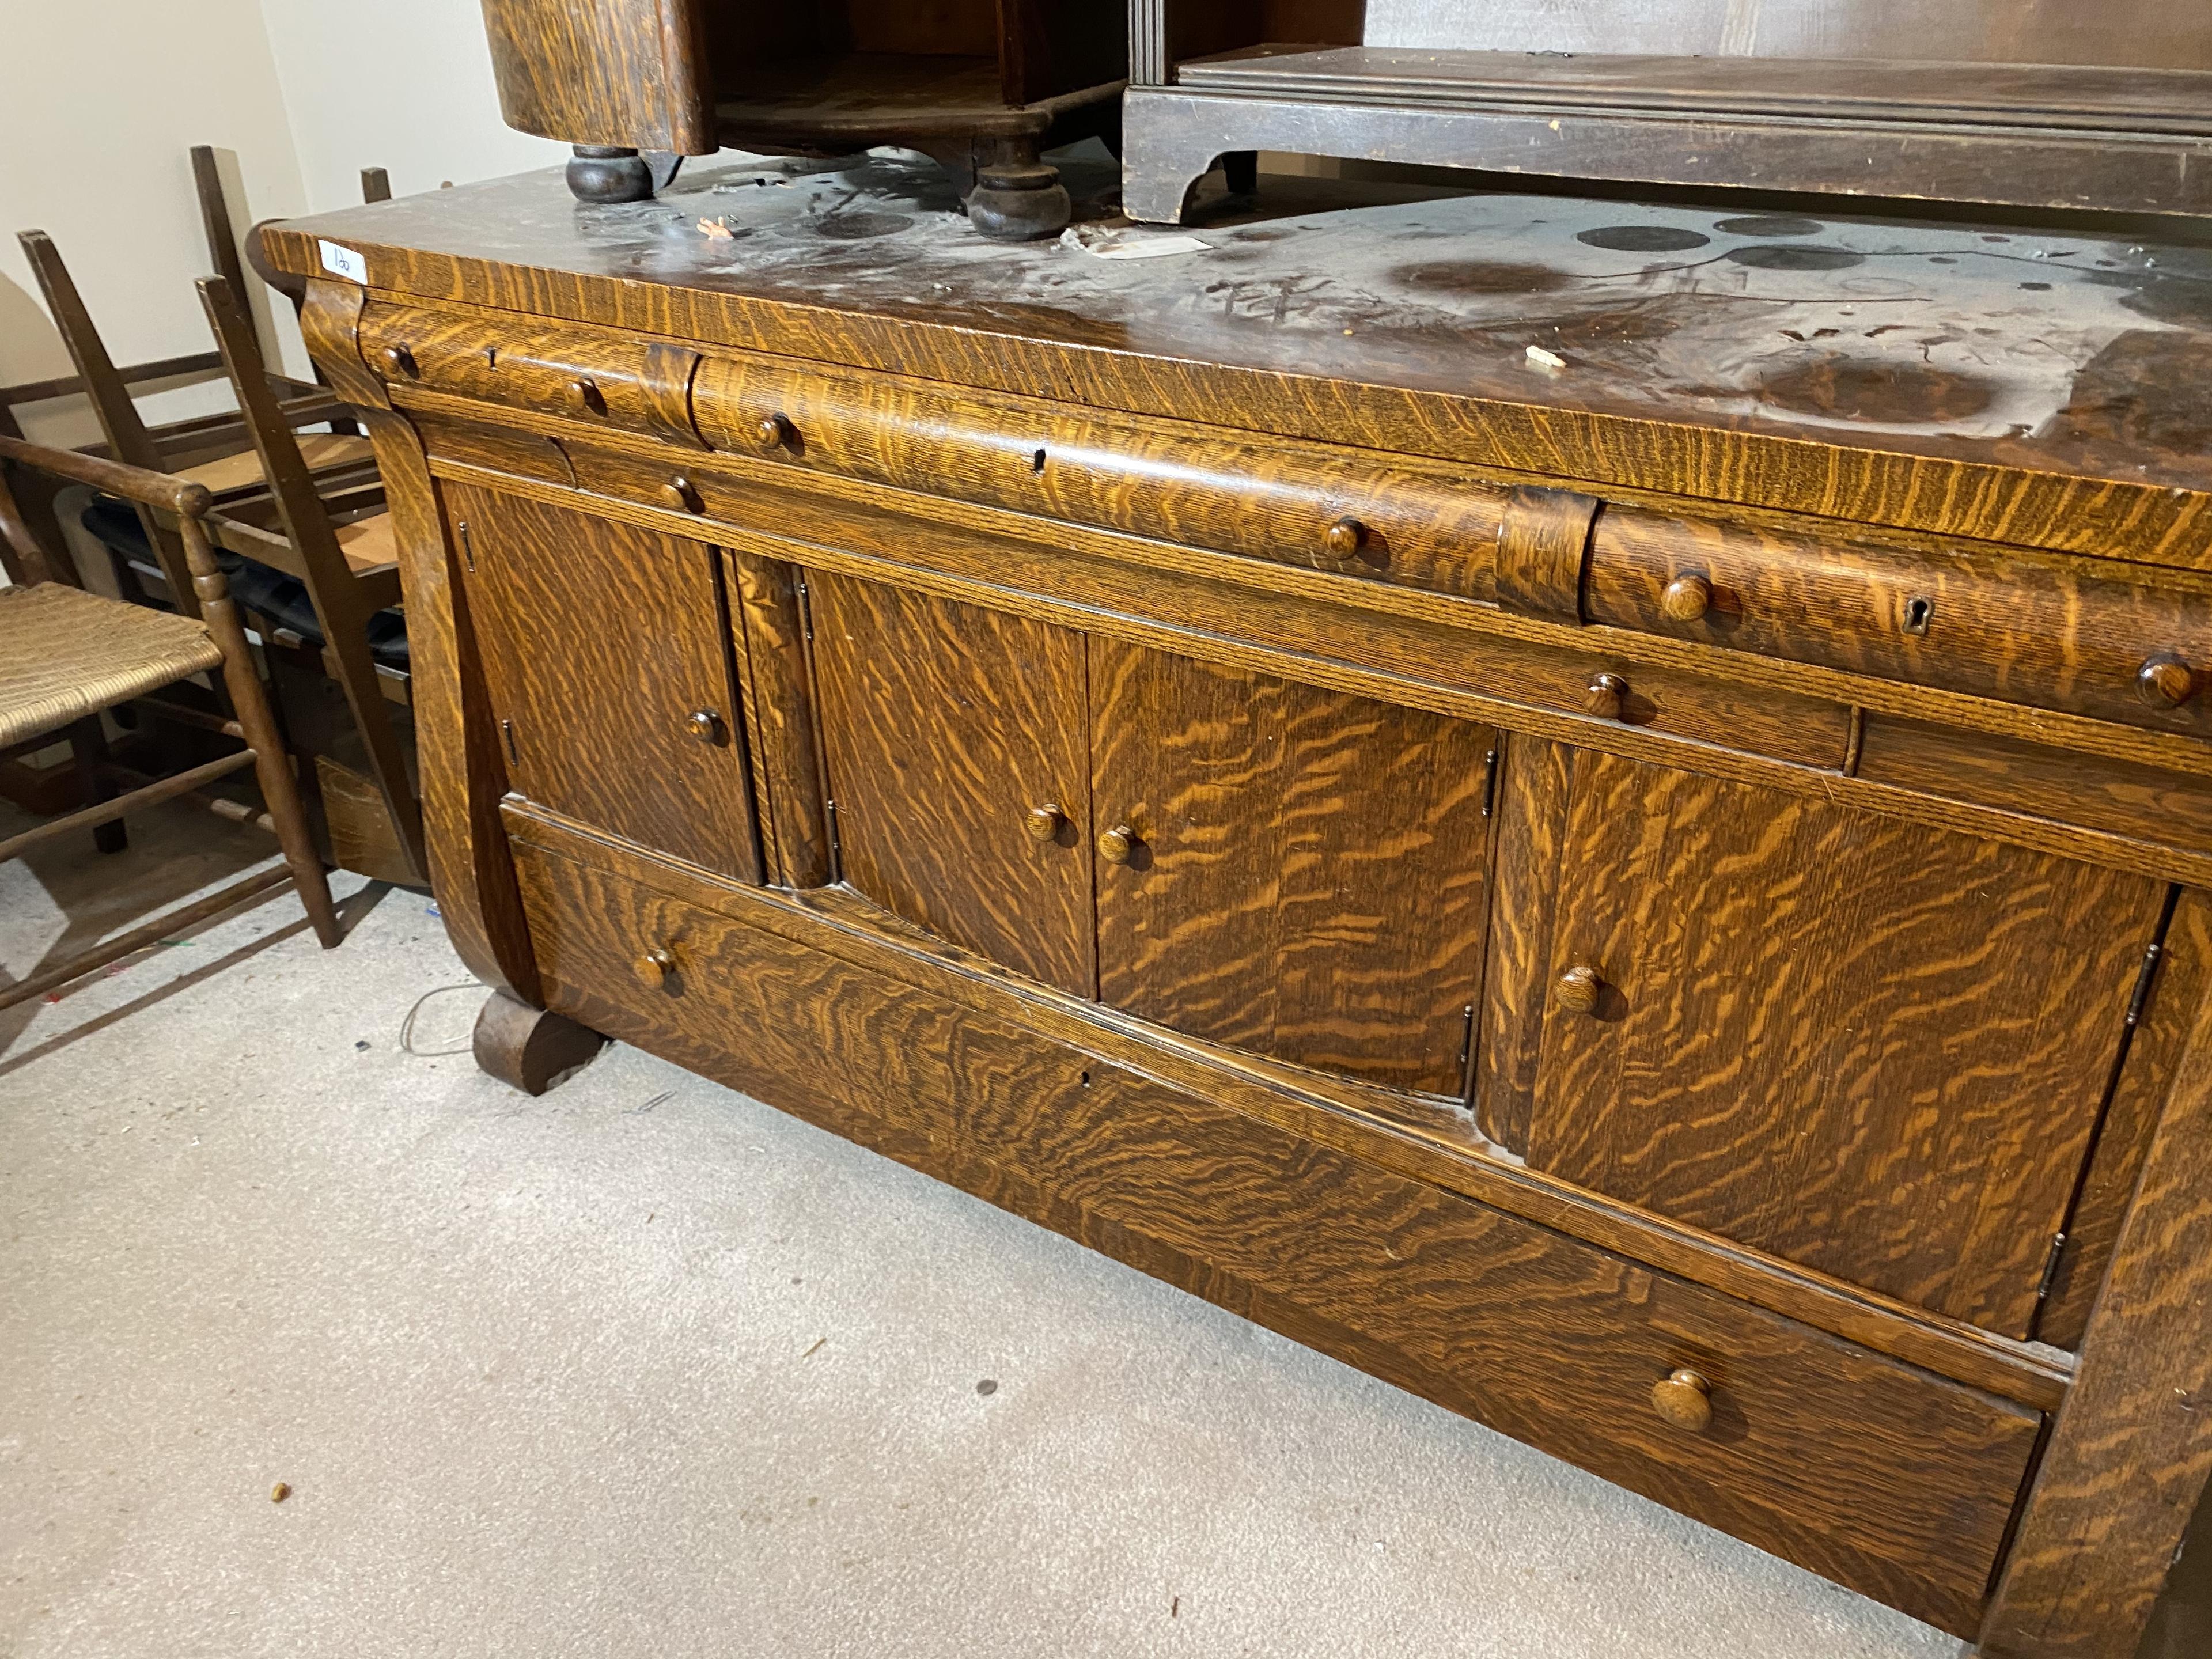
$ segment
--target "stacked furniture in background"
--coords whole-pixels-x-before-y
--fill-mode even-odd
[[[708,155],[725,146],[768,153],[836,156],[885,144],[924,150],[945,167],[978,230],[1013,241],[1055,235],[1069,222],[1070,199],[1042,152],[1085,137],[1115,136],[1127,53],[1120,6],[1091,0],[958,0],[919,7],[893,0],[838,0],[798,9],[709,0],[612,0],[580,13],[574,0],[487,0],[485,12],[503,110],[509,125],[577,146],[568,176],[577,196],[601,203],[642,199],[669,179],[682,155]]]

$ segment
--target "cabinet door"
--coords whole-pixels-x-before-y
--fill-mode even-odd
[[[817,572],[808,574],[830,792],[844,880],[877,902],[945,939],[1078,996],[1095,994],[1082,637],[1047,624],[906,590]]]
[[[1531,1164],[1645,1208],[2007,1335],[2025,1336],[2098,1122],[2141,964],[2159,927],[2166,890],[2152,880],[1806,799],[1588,753],[1571,754],[1553,938],[1526,1154]]]
[[[452,532],[463,557],[465,586],[514,790],[533,801],[607,832],[720,872],[760,880],[757,844],[731,670],[727,616],[715,552],[704,545],[468,485],[445,487]]]
[[[1095,808],[1101,832],[1127,831],[1127,860],[1098,863],[1099,981],[1103,1000],[1187,1034],[1403,1090],[1460,1095],[1471,1009],[1478,999],[1487,903],[1486,763],[1496,733],[1465,722],[1094,638],[1091,643]]]

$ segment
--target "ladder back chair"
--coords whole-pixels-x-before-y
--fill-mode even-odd
[[[276,520],[273,527],[249,525],[219,512],[211,523],[227,549],[283,571],[303,582],[313,606],[329,670],[342,688],[367,755],[368,772],[416,882],[427,881],[420,805],[395,730],[393,706],[372,643],[372,628],[401,599],[392,520],[380,505],[340,520],[317,488],[306,458],[270,388],[250,319],[236,291],[223,276],[201,278],[198,289],[252,440]]]
[[[234,714],[216,727],[244,745],[240,751],[118,794],[97,763],[88,768],[88,806],[0,842],[0,861],[58,836],[116,824],[133,811],[197,790],[251,766],[256,773],[267,811],[254,820],[276,833],[284,864],[252,874],[83,954],[0,990],[0,1011],[36,997],[288,882],[295,888],[319,940],[327,950],[343,937],[323,866],[314,850],[294,776],[240,620],[205,530],[212,494],[198,482],[0,436],[0,536],[25,570],[47,568],[50,556],[32,535],[7,482],[14,468],[81,483],[173,516],[197,603],[197,616],[130,605],[52,580],[0,589],[0,752],[69,734],[98,743],[100,714],[203,673],[220,669]],[[119,837],[95,837],[104,851],[121,846]]]
[[[100,428],[109,458],[143,471],[176,474],[204,486],[219,502],[256,495],[264,488],[258,459],[242,416],[230,412],[150,429],[133,401],[130,386],[115,364],[58,248],[44,231],[29,230],[18,237]],[[365,488],[375,483],[374,453],[367,438],[351,431],[305,434],[301,447],[310,468],[329,485],[357,478]],[[137,503],[137,518],[172,604],[189,613],[194,607],[180,533],[160,509]],[[345,407],[325,388],[282,379],[270,388],[283,418],[293,428],[351,420]]]

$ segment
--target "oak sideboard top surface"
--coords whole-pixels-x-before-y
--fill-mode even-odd
[[[945,179],[929,164],[881,155],[848,162],[739,159],[690,169],[656,201],[580,205],[554,170],[427,193],[273,227],[272,258],[296,276],[330,277],[319,241],[362,255],[370,289],[1174,419],[1203,409],[1218,424],[1571,481],[2176,568],[2212,566],[2212,249],[1990,225],[1870,219],[1271,178],[1255,211],[1196,227],[1189,252],[1110,259],[1066,244],[995,246],[969,235]],[[1081,222],[1110,210],[1111,173],[1073,168]]]

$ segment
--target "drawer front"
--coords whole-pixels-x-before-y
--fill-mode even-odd
[[[395,386],[418,385],[437,391],[651,435],[693,448],[701,447],[690,415],[690,381],[700,356],[685,346],[586,332],[537,329],[518,318],[512,325],[499,318],[419,310],[372,301],[364,308],[360,325],[361,351],[371,370]]]
[[[578,838],[512,805],[507,817],[550,1005],[586,1023],[775,1102],[1711,1524],[1950,1630],[1970,1632],[2041,1426],[2039,1415],[1362,1161],[1024,1029],[980,987],[962,992],[918,962],[911,982],[866,965],[871,953],[801,943],[816,924],[764,900]],[[1695,1387],[1656,1388],[1685,1370],[1706,1383],[1709,1421],[1695,1426]],[[656,949],[677,965],[648,987],[631,964]],[[774,933],[735,918],[774,919]]]
[[[577,442],[565,447],[578,488],[589,493],[697,516],[708,540],[715,525],[789,533],[799,517],[808,541],[902,564],[927,563],[963,576],[1218,635],[1303,656],[1380,661],[1395,670],[1547,711],[1597,717],[1609,723],[1821,769],[1840,769],[1849,749],[1850,714],[1841,705],[1609,657],[1427,623],[1349,639],[1340,613],[1313,605],[1292,606],[1272,595],[1242,591],[1224,607],[1218,585],[1191,581],[1178,572],[1138,571],[957,533],[908,534],[911,520],[866,510],[840,516],[834,503],[811,504],[795,514],[791,495],[760,480],[672,456],[649,458]]]
[[[1613,507],[1599,516],[1593,536],[1585,609],[1591,621],[2165,731],[2212,733],[2212,598],[2179,588],[2116,579],[2082,560],[1995,552],[1900,550]]]
[[[714,447],[878,483],[1285,564],[1488,600],[1493,594],[1495,547],[1509,493],[1437,469],[1319,446],[1258,442],[1199,425],[1093,414],[1042,401],[980,398],[884,376],[851,377],[772,359],[712,357],[699,368],[693,402],[699,431]]]

